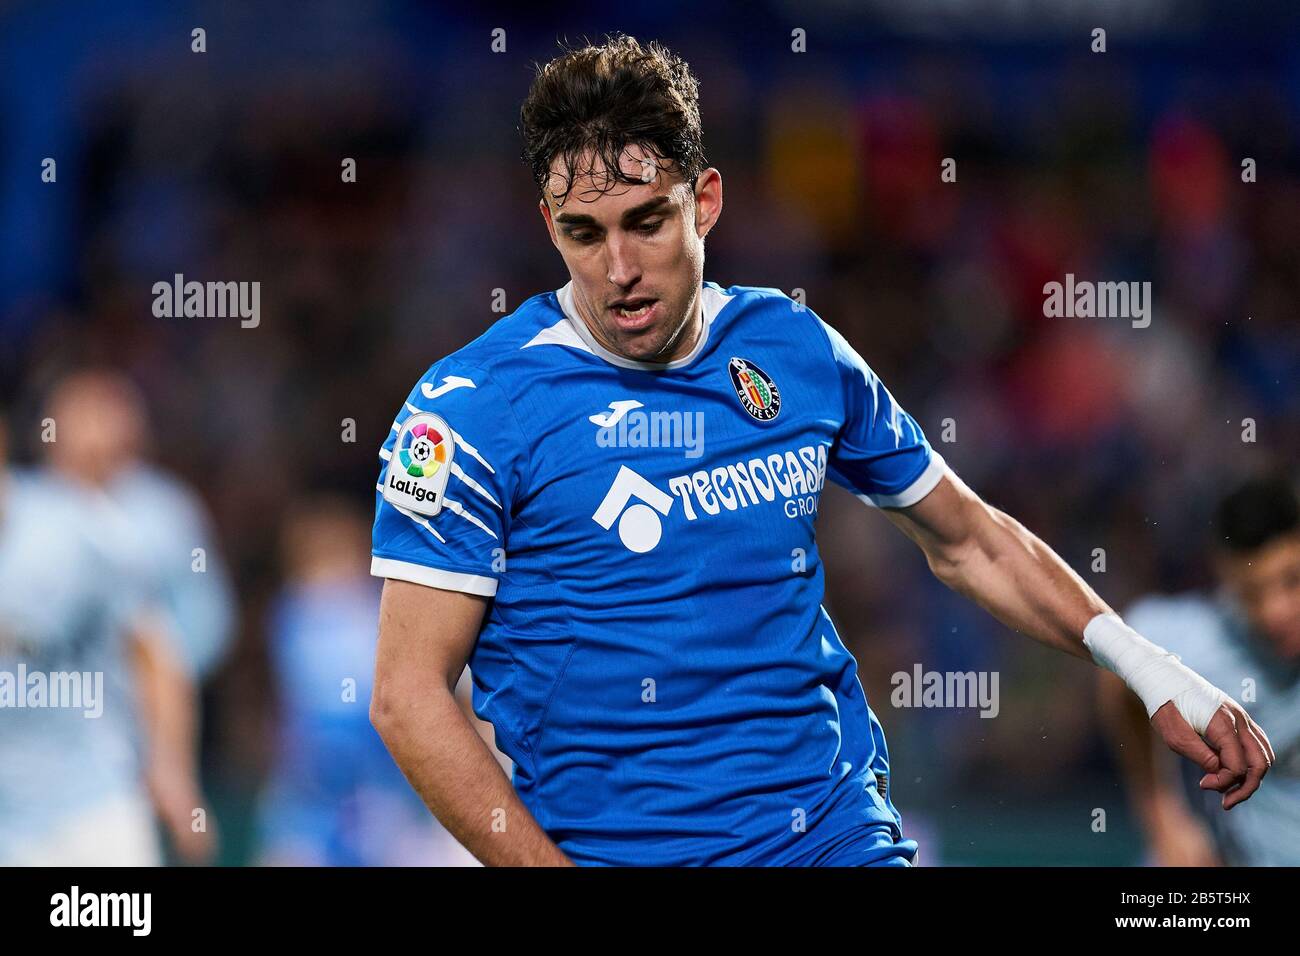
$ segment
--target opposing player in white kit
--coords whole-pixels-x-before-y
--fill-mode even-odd
[[[1151,736],[1144,712],[1118,679],[1103,673],[1103,699],[1120,748],[1119,756],[1138,819],[1146,835],[1153,862],[1163,865],[1300,865],[1300,504],[1294,484],[1283,475],[1249,481],[1224,498],[1218,508],[1213,559],[1220,582],[1214,592],[1148,596],[1134,603],[1125,616],[1131,624],[1217,686],[1234,693],[1254,719],[1267,726],[1276,755],[1268,783],[1250,801],[1227,814],[1219,812],[1212,794],[1198,789],[1189,765],[1176,765]]]

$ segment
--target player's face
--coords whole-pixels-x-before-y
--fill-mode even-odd
[[[634,184],[618,182],[606,189],[599,171],[578,175],[561,206],[549,186],[540,207],[552,239],[563,258],[573,281],[575,307],[598,342],[615,353],[639,361],[667,362],[687,354],[696,343],[700,329],[700,288],[703,276],[704,238],[721,212],[721,176],[715,168],[703,171],[693,188],[672,169],[662,170],[654,161],[654,154],[632,145],[623,154],[623,171],[644,181]],[[552,179],[560,195],[565,190],[557,158]],[[577,164],[580,170],[593,166],[590,154]]]
[[[47,412],[57,428],[57,440],[48,444],[46,453],[51,464],[67,474],[90,484],[103,484],[132,460],[138,452],[144,429],[142,409],[129,386],[113,376],[91,372],[65,380],[54,392]]]
[[[1277,539],[1245,556],[1233,555],[1223,559],[1223,577],[1242,605],[1254,629],[1269,640],[1279,655],[1288,659],[1300,658],[1300,531]]]

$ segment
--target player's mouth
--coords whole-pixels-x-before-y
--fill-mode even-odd
[[[651,298],[642,297],[620,300],[612,305],[609,310],[613,315],[619,328],[625,331],[634,331],[646,328],[656,320],[659,310],[659,300]]]

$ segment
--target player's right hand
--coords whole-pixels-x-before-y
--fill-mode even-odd
[[[1204,736],[1199,736],[1170,700],[1159,707],[1151,717],[1151,724],[1170,749],[1194,762],[1206,772],[1199,784],[1202,789],[1212,789],[1223,794],[1222,807],[1227,810],[1249,798],[1257,789],[1276,756],[1266,734],[1237,702],[1225,696],[1206,727]]]

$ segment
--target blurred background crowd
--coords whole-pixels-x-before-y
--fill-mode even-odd
[[[691,4],[571,5],[563,16],[537,8],[493,16],[398,1],[354,4],[0,3],[0,395],[14,469],[60,468],[41,432],[53,402],[77,402],[90,433],[68,473],[93,468],[119,503],[165,480],[177,505],[156,521],[157,546],[190,571],[192,548],[205,547],[208,571],[160,590],[200,592],[171,618],[200,719],[194,777],[213,818],[211,847],[168,846],[169,858],[233,863],[469,863],[411,793],[367,721],[379,583],[367,574],[377,450],[411,381],[496,321],[495,290],[509,309],[568,280],[540,221],[516,126],[532,63],[556,54],[556,43],[619,29],[681,52],[699,76],[707,158],[723,172],[726,210],[708,242],[707,280],[796,290],[860,351],[966,482],[1048,542],[1117,609],[1146,593],[1208,587],[1208,515],[1227,485],[1264,464],[1293,464],[1300,441],[1300,223],[1300,31],[1287,5],[1158,2],[1035,5],[991,2],[722,5],[707,15]],[[828,573],[828,602],[890,741],[895,800],[927,863],[1136,863],[1144,859],[1083,664],[1018,637],[932,579],[918,550],[838,488],[824,495],[818,533]],[[1155,303],[1149,328],[1121,319],[1044,317],[1043,286],[1070,273],[1081,279],[1150,282]],[[890,674],[923,669],[1000,672],[1001,713],[893,708]],[[188,279],[261,282],[261,320],[154,317],[152,286],[179,273]],[[1094,807],[1110,808],[1107,834],[1089,829]],[[1091,52],[1093,28],[1107,28],[1106,53]],[[194,27],[206,29],[206,53],[190,52]],[[943,158],[956,158],[956,182],[940,181]],[[44,158],[57,159],[57,181],[41,182]],[[792,29],[806,30],[807,52],[792,52]],[[1244,158],[1255,159],[1258,181],[1242,182]],[[356,159],[356,183],[340,179],[347,158]]]

